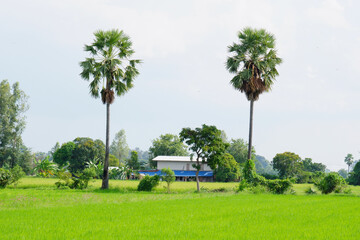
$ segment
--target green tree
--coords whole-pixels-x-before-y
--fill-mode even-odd
[[[140,169],[140,165],[138,157],[138,153],[136,151],[132,151],[131,154],[130,158],[127,163],[128,167],[134,170],[138,170]]]
[[[7,163],[12,169],[16,165],[25,166],[20,160],[22,160],[21,155],[21,150],[23,146],[21,135],[26,125],[24,113],[28,110],[29,106],[27,103],[28,98],[24,92],[20,89],[18,81],[11,86],[7,80],[3,80],[0,84],[0,167]]]
[[[115,167],[117,167],[115,166],[120,167],[119,159],[114,156],[113,154],[109,154],[109,166]]]
[[[215,176],[215,180],[221,182],[228,182],[237,180],[240,176],[240,168],[238,163],[237,163],[232,155],[226,152],[223,156],[223,160],[219,163],[218,167],[216,168],[214,172]]]
[[[129,59],[135,51],[132,48],[132,43],[127,35],[125,35],[123,31],[114,30],[108,31],[101,31],[101,30],[94,33],[95,39],[91,45],[85,45],[85,51],[90,53],[92,56],[79,64],[82,68],[81,77],[88,81],[92,79],[89,85],[91,95],[96,98],[101,97],[103,104],[106,104],[106,148],[104,166],[104,171],[102,185],[102,189],[108,189],[109,175],[108,169],[109,163],[109,145],[110,117],[110,104],[112,104],[115,98],[115,94],[121,97],[133,87],[133,81],[139,73],[136,67],[136,64],[140,63],[140,60],[131,60]]]
[[[338,174],[344,178],[345,180],[348,176],[348,172],[344,169],[340,169],[338,172]]]
[[[53,161],[59,165],[59,167],[62,167],[70,163],[72,157],[73,151],[75,148],[75,146],[74,142],[68,142],[63,144],[62,143],[61,147],[56,150],[53,155]]]
[[[128,158],[129,152],[129,147],[126,141],[126,139],[125,130],[121,129],[120,131],[116,133],[115,137],[111,145],[110,146],[110,154],[112,154],[119,159],[119,164],[123,163]]]
[[[275,67],[282,62],[281,58],[277,57],[277,53],[275,49],[275,37],[263,29],[258,30],[250,28],[246,28],[238,34],[239,43],[234,43],[228,47],[229,52],[233,55],[227,58],[226,67],[229,72],[235,75],[230,82],[235,89],[245,93],[246,97],[250,102],[250,116],[248,150],[248,155],[247,159],[251,159],[252,141],[253,117],[253,109],[254,101],[258,100],[260,94],[271,89],[276,76],[278,76],[278,72]]]
[[[166,135],[162,135],[158,138],[152,141],[152,145],[149,149],[150,157],[150,164],[152,168],[156,168],[156,162],[152,161],[152,159],[158,156],[186,156],[189,154],[186,149],[186,147],[177,135],[169,134],[164,134]]]
[[[227,153],[231,154],[234,158],[239,164],[245,164],[245,163],[248,158],[248,144],[242,139],[231,139],[229,147],[227,150]],[[255,159],[255,150],[253,146],[252,149],[252,154],[251,156],[254,161]]]
[[[319,171],[321,172],[325,172],[326,166],[324,164],[320,163],[318,163],[312,162],[312,159],[310,158],[305,158],[302,162],[303,166],[303,170],[309,172],[315,172]]]
[[[201,164],[207,163],[214,171],[222,160],[222,156],[225,152],[228,144],[223,142],[221,131],[214,126],[208,126],[203,123],[202,128],[196,128],[193,130],[189,128],[183,128],[180,134],[180,139],[188,145],[193,154],[190,155],[192,160],[195,153],[195,163],[192,165],[196,170],[197,191],[200,192],[199,179],[199,172],[201,168]]]
[[[289,152],[283,152],[285,153],[280,153],[275,156],[272,163],[274,169],[278,170],[280,177],[285,178],[292,177],[296,175],[301,170],[302,166],[301,159],[297,154]]]
[[[46,178],[49,177],[54,174],[57,169],[57,165],[49,160],[49,157],[45,157],[47,158],[41,160],[35,161],[35,166],[33,170],[41,176]]]
[[[348,180],[349,184],[354,185],[360,185],[360,161],[356,163],[352,172],[349,173]]]
[[[163,168],[161,171],[161,176],[162,180],[166,182],[167,184],[167,192],[170,193],[170,184],[174,182],[176,178],[175,175],[174,171],[173,171],[169,168]]]
[[[348,166],[348,174],[350,170],[350,166],[353,164],[354,160],[353,155],[351,154],[347,154],[347,156],[346,156],[344,161]]]

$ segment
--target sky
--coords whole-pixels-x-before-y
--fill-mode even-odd
[[[244,94],[234,89],[229,83],[232,77],[225,67],[228,46],[237,41],[237,33],[245,27],[264,28],[275,35],[278,54],[284,61],[278,68],[279,75],[276,79],[271,92],[264,93],[254,105],[254,124],[253,141],[257,154],[264,156],[271,161],[277,153],[294,152],[302,158],[311,157],[314,162],[324,163],[331,171],[346,167],[344,157],[351,152],[356,159],[360,159],[360,26],[360,1],[342,0],[295,1],[277,0],[272,1],[212,0],[156,1],[64,0],[60,1],[42,0],[1,0],[0,17],[0,80],[8,79],[10,83],[19,82],[21,88],[29,97],[30,108],[26,113],[27,125],[23,135],[23,142],[34,151],[48,152],[57,142],[64,143],[79,137],[88,137],[105,140],[105,105],[90,96],[87,82],[81,79],[79,62],[89,56],[83,49],[85,44],[91,44],[94,38],[93,33],[98,30],[120,29],[130,36],[135,51],[134,58],[144,61],[139,67],[140,75],[135,79],[134,88],[111,104],[111,140],[120,129],[126,130],[127,141],[130,147],[148,150],[153,140],[166,133],[178,134],[184,127],[198,128],[203,124],[214,125],[225,131],[229,139],[242,138],[248,140],[249,104]]]

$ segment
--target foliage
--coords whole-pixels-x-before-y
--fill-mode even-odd
[[[46,159],[36,161],[35,159],[35,166],[33,170],[35,172],[40,176],[46,178],[54,175],[54,174],[57,169],[57,165],[49,160],[49,156],[45,158]]]
[[[4,188],[8,185],[13,184],[16,186],[20,178],[22,178],[25,174],[20,166],[16,165],[16,166],[9,170],[8,169],[0,168],[0,188]]]
[[[229,146],[226,151],[228,153],[232,155],[236,161],[237,162],[240,164],[245,164],[246,160],[247,162],[248,149],[248,145],[243,139],[239,138],[240,139],[231,139]],[[256,149],[252,148],[252,159],[255,160],[255,150]]]
[[[101,161],[96,161],[96,158],[94,161],[90,161],[86,163],[86,167],[92,169],[94,169],[95,173],[95,176],[94,177],[98,179],[102,179],[103,174],[103,170],[104,166]]]
[[[89,181],[95,177],[96,173],[94,168],[86,168],[81,172],[77,172],[77,173],[72,175],[71,173],[63,171],[58,172],[58,176],[61,180],[59,181],[54,184],[59,188],[65,188],[67,187],[73,189],[86,189],[88,186]]]
[[[349,184],[354,185],[360,185],[360,161],[356,163],[354,168],[352,172],[349,173],[348,182]]]
[[[326,166],[324,164],[320,163],[318,163],[312,162],[312,159],[310,158],[306,158],[302,161],[303,169],[304,171],[309,172],[316,172],[320,171],[321,172],[325,172]]]
[[[158,175],[155,175],[151,177],[147,175],[139,182],[139,184],[137,190],[140,191],[150,191],[159,184],[160,178]]]
[[[212,170],[216,169],[222,159],[222,156],[225,152],[228,146],[228,144],[223,141],[222,136],[222,132],[214,126],[208,126],[203,124],[201,128],[196,128],[193,130],[189,128],[183,128],[180,134],[180,139],[188,145],[190,150],[194,153],[191,154],[191,161],[193,158],[193,154],[196,154],[195,163],[193,163],[193,167],[197,170],[196,175],[197,187],[197,191],[200,191],[198,174],[201,168],[201,164],[207,163]]]
[[[238,180],[240,176],[240,168],[238,163],[237,163],[232,155],[228,153],[226,153],[221,157],[223,157],[222,161],[219,163],[218,167],[214,170],[215,180],[221,182],[228,182]]]
[[[273,168],[270,162],[262,156],[254,154],[254,158],[255,162],[256,172],[261,175],[264,175],[271,176],[269,175],[276,176],[275,178],[278,178],[278,172],[275,170]]]
[[[292,186],[292,184],[290,180],[286,179],[277,179],[275,180],[267,180],[266,182],[266,186],[269,192],[271,192],[277,194],[283,194],[289,190]]]
[[[344,169],[340,169],[338,172],[338,174],[344,178],[344,179],[348,178],[348,172]]]
[[[319,182],[315,184],[318,189],[324,194],[328,194],[334,192],[334,191],[341,192],[341,191],[345,186],[346,188],[346,183],[344,179],[338,174],[334,172],[332,172],[328,174]]]
[[[20,89],[18,81],[11,86],[7,80],[0,81],[0,167],[3,167],[6,163],[11,169],[16,165],[20,165],[28,172],[30,169],[30,163],[31,159],[28,153],[28,149],[23,144],[21,135],[25,128],[26,123],[24,113],[28,110],[29,106],[27,102],[28,98],[24,92]]]
[[[164,134],[166,135],[162,135],[158,138],[152,141],[152,145],[149,149],[150,157],[150,159],[152,159],[158,156],[186,156],[189,154],[188,153],[185,146],[177,135],[169,134]],[[156,168],[156,163],[151,160],[150,160],[150,164],[152,168]]]
[[[124,163],[127,158],[128,158],[129,152],[129,147],[126,141],[126,139],[125,130],[121,129],[120,131],[115,134],[115,137],[110,146],[110,154],[113,154],[119,161],[118,165],[111,165],[111,163],[109,161],[110,166],[119,166],[119,163]]]
[[[308,187],[305,191],[305,193],[309,195],[316,194],[316,190],[311,187]]]
[[[61,167],[69,164],[69,168],[70,172],[74,172],[81,171],[85,169],[86,165],[90,160],[95,162],[96,165],[104,158],[105,154],[105,148],[104,143],[100,140],[94,140],[90,138],[84,138],[78,137],[72,142],[68,142],[63,144],[60,148],[55,151],[54,156],[54,162],[58,163]]]
[[[109,172],[109,179],[123,180],[126,179],[127,175],[126,177],[126,171],[127,171],[126,167],[122,166],[123,167],[115,168],[111,169]]]
[[[114,166],[112,167],[119,166],[119,159],[114,156],[113,154],[109,154],[109,166]]]
[[[279,176],[282,178],[286,178],[296,176],[296,174],[300,171],[302,166],[301,163],[301,159],[297,154],[289,152],[286,152],[277,154],[273,159],[273,163],[272,161],[273,168],[279,171]]]
[[[132,151],[131,154],[130,159],[127,160],[127,166],[132,169],[134,170],[138,170],[140,169],[140,165],[138,157],[138,153],[136,151]]]
[[[161,171],[161,176],[162,180],[166,182],[167,184],[167,190],[169,194],[170,192],[170,184],[175,181],[176,177],[175,176],[174,170],[173,172],[170,168],[163,168]]]

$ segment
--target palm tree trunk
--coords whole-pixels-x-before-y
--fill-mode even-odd
[[[251,159],[252,142],[252,138],[253,124],[253,110],[254,100],[251,100],[250,103],[250,115],[249,130],[249,134],[248,151],[248,159]]]
[[[110,119],[110,103],[106,103],[106,136],[105,157],[104,168],[102,185],[102,189],[108,189],[109,187],[109,174],[108,170],[109,162],[109,137]]]

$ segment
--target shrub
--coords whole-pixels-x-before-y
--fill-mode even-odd
[[[10,171],[6,170],[7,169],[0,168],[0,188],[4,188],[9,184],[10,184],[11,179],[11,175]]]
[[[170,184],[175,181],[176,177],[175,176],[174,170],[173,172],[170,168],[163,168],[161,171],[162,176],[162,180],[166,182],[167,184],[167,192],[170,193]]]
[[[312,194],[316,194],[316,191],[311,187],[309,187],[306,191],[305,189],[305,193],[311,195]]]
[[[246,180],[244,179],[243,178],[240,182],[238,189],[238,191],[242,192],[243,191],[248,187],[248,184]]]
[[[147,175],[140,181],[140,182],[138,186],[138,191],[150,191],[159,184],[160,177],[157,175],[155,175],[151,177]]]
[[[96,174],[95,169],[91,168],[87,168],[82,171],[72,175],[71,173],[67,172],[58,172],[58,176],[60,179],[60,181],[55,183],[55,185],[59,188],[66,188],[68,187],[72,189],[86,189],[88,186],[88,182],[96,176]]]
[[[292,184],[290,180],[286,179],[282,180],[278,179],[274,180],[267,180],[266,185],[268,191],[277,194],[283,194],[289,190],[291,188]]]
[[[346,186],[346,182],[345,181],[338,173],[332,172],[325,176],[320,182],[316,183],[315,184],[318,189],[324,194],[328,194],[335,191],[336,190],[337,192],[341,192],[344,187]]]

